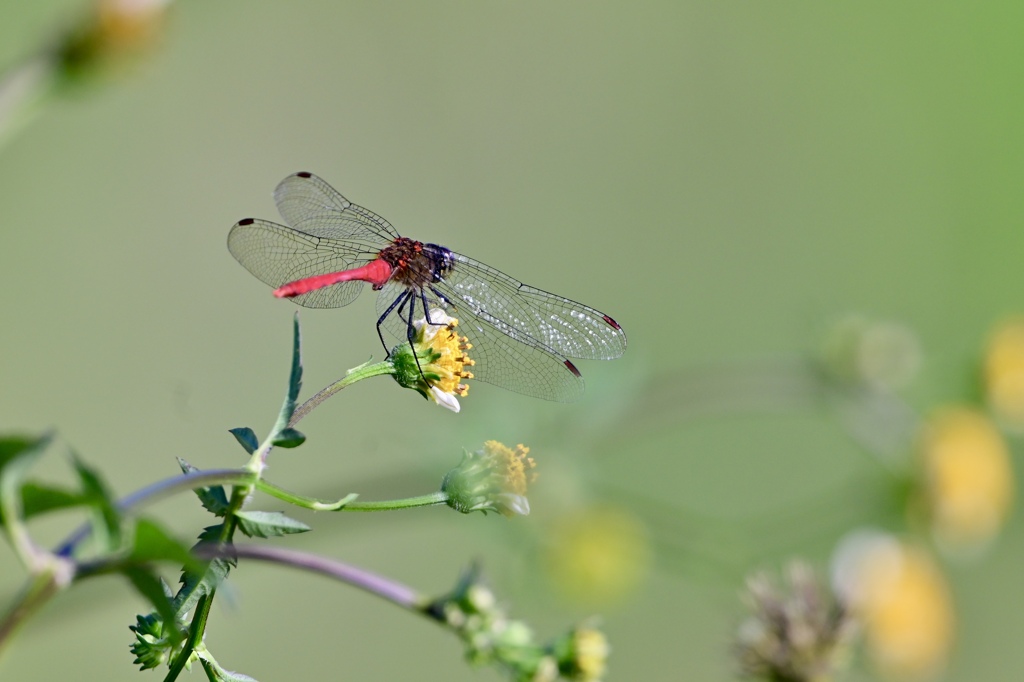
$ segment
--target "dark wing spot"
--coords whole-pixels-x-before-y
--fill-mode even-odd
[[[580,372],[574,365],[571,361],[565,359],[564,364],[569,371],[574,375],[579,378],[582,376]]]
[[[308,179],[312,177],[312,174],[309,172],[297,172],[295,175],[302,178]]]
[[[254,219],[250,218],[246,218],[239,221],[238,220],[238,225],[243,226],[250,225],[254,223]]]
[[[607,315],[603,315],[603,319],[612,327],[617,330],[621,330],[621,326],[613,319]]]

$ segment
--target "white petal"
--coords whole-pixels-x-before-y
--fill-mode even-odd
[[[515,514],[526,516],[530,513],[530,508],[528,500],[525,496],[509,493],[503,493],[498,496],[502,505]]]
[[[456,413],[460,412],[460,405],[455,395],[443,391],[436,386],[431,386],[431,395],[437,404],[450,410]]]
[[[421,336],[420,343],[429,343],[440,329],[444,328],[456,319],[451,317],[443,310],[439,308],[431,308],[430,315],[431,325],[426,325],[426,317],[416,319],[413,323],[414,327]]]

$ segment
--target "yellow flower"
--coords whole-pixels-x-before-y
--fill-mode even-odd
[[[118,49],[133,48],[146,45],[152,40],[156,32],[160,28],[169,0],[98,0],[96,11],[97,32],[101,39],[109,42],[112,47]]]
[[[836,587],[862,624],[869,652],[875,662],[884,673],[897,677],[919,679],[937,674],[944,666],[953,639],[954,619],[949,592],[945,579],[928,554],[882,533],[860,532],[846,539],[837,550],[834,565]]]
[[[526,495],[528,488],[536,479],[535,461],[528,456],[529,449],[521,444],[511,448],[497,441],[491,440],[485,442],[482,450],[472,453],[466,452],[461,463],[444,477],[441,490],[447,495],[447,505],[463,513],[496,511],[508,517],[529,514],[530,508]]]
[[[573,644],[574,658],[570,679],[585,682],[597,682],[604,676],[610,648],[606,638],[603,633],[595,629],[580,626],[573,634]]]
[[[430,314],[431,324],[422,318],[413,322],[416,332],[411,351],[408,344],[402,344],[394,349],[391,354],[392,361],[396,368],[395,379],[402,385],[415,390],[436,403],[457,413],[461,408],[456,396],[465,397],[469,387],[460,381],[474,377],[466,368],[476,364],[467,353],[472,347],[467,338],[457,334],[458,320],[449,316],[441,309],[431,309]]]
[[[558,519],[553,525],[545,555],[546,568],[551,579],[562,592],[580,602],[610,601],[621,597],[635,588],[646,576],[652,558],[648,535],[642,523],[624,509],[610,507],[584,508]]]
[[[1012,473],[1008,450],[1003,438],[989,419],[982,414],[968,408],[950,408],[937,413],[926,426],[920,449],[925,498],[931,523],[937,540],[944,546],[955,549],[975,548],[984,544],[996,534],[1008,514],[1014,493]]]
[[[127,57],[132,57],[155,44],[164,26],[169,0],[97,0],[94,4],[92,14],[68,33],[58,47],[58,56],[66,76],[77,76],[125,62]]]
[[[1006,321],[998,328],[989,341],[984,363],[984,382],[988,401],[997,414],[1008,423],[1018,428],[1024,428],[1024,318],[1015,318]]]

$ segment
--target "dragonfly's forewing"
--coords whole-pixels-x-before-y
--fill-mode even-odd
[[[331,239],[362,242],[378,251],[399,236],[387,220],[369,210],[352,203],[322,179],[310,173],[300,172],[286,177],[275,189],[274,196],[279,212],[287,224],[311,235]]]

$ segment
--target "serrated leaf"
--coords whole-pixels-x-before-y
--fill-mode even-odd
[[[177,625],[177,619],[174,608],[164,589],[164,584],[153,570],[144,566],[125,566],[121,571],[141,595],[153,605],[164,624],[163,631],[175,645],[183,639],[183,633]]]
[[[296,404],[301,388],[303,370],[301,358],[301,336],[298,312],[294,314],[293,331],[293,352],[288,391],[286,398],[282,406],[274,431],[278,433],[286,429],[296,408]]]
[[[259,447],[259,442],[257,437],[252,429],[248,427],[239,427],[228,430],[250,455]]]
[[[230,560],[219,558],[210,561],[204,571],[196,572],[184,572],[181,579],[182,585],[173,601],[175,610],[180,617],[192,610],[201,598],[213,592],[228,575],[231,567]]]
[[[250,537],[268,538],[311,531],[308,525],[278,512],[250,511],[241,511],[236,513],[239,530]]]
[[[203,507],[218,517],[223,517],[228,512],[229,504],[226,492],[223,486],[215,486],[193,489],[200,501]],[[178,462],[183,472],[187,474],[200,471],[199,469],[193,466],[183,459],[178,457]]]
[[[299,446],[306,440],[306,436],[297,430],[292,428],[286,428],[277,434],[273,441],[273,445],[284,448],[294,448]]]
[[[121,542],[121,524],[120,513],[116,506],[116,502],[99,474],[76,455],[72,453],[72,463],[82,485],[82,494],[87,499],[88,503],[95,511],[93,522],[93,535],[102,547],[112,551],[117,549]]]
[[[181,585],[173,601],[177,612],[181,617],[195,606],[199,599],[215,590],[228,575],[235,561],[228,558],[219,558],[209,561],[205,570],[199,571],[183,570],[180,580]],[[199,536],[199,542],[196,546],[209,543],[219,543],[224,524],[217,524],[203,529]]]

